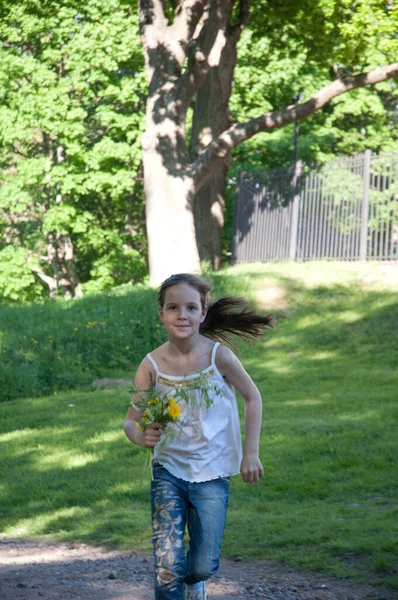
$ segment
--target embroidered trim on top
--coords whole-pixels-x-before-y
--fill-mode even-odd
[[[170,379],[160,376],[157,377],[157,382],[165,384],[171,387],[178,388],[182,388],[189,387],[199,381],[204,377],[208,378],[214,375],[216,370],[211,369],[205,373],[203,373],[198,377],[187,380],[178,380],[178,381]]]

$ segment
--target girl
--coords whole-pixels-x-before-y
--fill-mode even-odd
[[[145,357],[137,371],[135,383],[137,389],[146,390],[154,386],[158,393],[173,396],[179,388],[189,389],[194,402],[180,402],[183,428],[174,435],[164,437],[162,444],[157,445],[162,436],[162,427],[159,423],[137,428],[142,413],[129,407],[124,426],[124,430],[129,440],[146,448],[153,448],[153,479],[151,485],[154,557],[155,561],[155,600],[206,600],[205,583],[218,569],[229,494],[229,477],[240,472],[244,483],[258,482],[263,475],[263,468],[259,458],[259,440],[262,410],[261,396],[257,388],[229,347],[235,347],[227,335],[232,333],[244,338],[259,336],[264,328],[271,327],[271,316],[261,316],[245,308],[241,300],[234,298],[223,298],[209,305],[210,284],[192,274],[175,274],[164,281],[159,290],[158,303],[159,314],[168,334],[168,341]],[[242,395],[245,407],[245,441],[242,455],[239,421],[234,388]],[[211,406],[203,407],[203,387],[195,390],[195,381],[208,381],[207,394],[211,396]],[[190,539],[188,553],[184,548],[184,531],[187,524]],[[175,423],[169,423],[168,430]]]

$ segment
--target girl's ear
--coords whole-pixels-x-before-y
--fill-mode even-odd
[[[164,315],[163,314],[163,309],[164,308],[160,307],[158,309],[159,316],[162,322],[163,322]]]
[[[203,323],[207,315],[207,309],[206,309],[202,311],[202,315],[200,321],[200,323]]]

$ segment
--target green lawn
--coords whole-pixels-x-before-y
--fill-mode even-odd
[[[259,485],[245,486],[238,478],[234,478],[223,555],[280,559],[292,565],[365,580],[398,588],[396,437],[398,382],[398,267],[333,263],[240,266],[214,275],[217,293],[249,293],[262,310],[274,312],[276,327],[257,344],[242,344],[241,359],[263,394],[264,414],[261,445],[265,476]],[[2,457],[0,469],[0,505],[3,533],[13,537],[45,536],[140,549],[150,549],[149,475],[143,468],[145,454],[126,440],[121,428],[128,402],[127,388],[105,391],[62,391],[53,388],[51,396],[13,399],[0,403],[0,438]],[[71,362],[78,347],[81,366],[90,376],[132,374],[142,356],[163,338],[153,308],[154,291],[143,288],[70,304],[0,309],[0,320],[9,325],[2,332],[3,352],[7,352],[9,376],[23,365],[28,347],[25,336],[38,340],[32,352],[51,335],[63,349],[61,359]],[[87,327],[93,310],[102,311],[104,325]],[[113,350],[117,365],[108,362]],[[124,370],[118,361],[123,355],[126,362]],[[81,338],[72,338],[75,326]],[[97,327],[108,328],[100,336]]]

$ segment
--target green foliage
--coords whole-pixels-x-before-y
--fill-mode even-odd
[[[89,386],[94,379],[112,374],[130,374],[144,355],[152,348],[162,342],[164,335],[161,327],[154,327],[157,320],[156,291],[139,286],[124,285],[105,295],[92,295],[75,302],[65,301],[16,307],[0,307],[0,322],[1,326],[0,351],[1,358],[0,373],[1,382],[0,401],[25,396],[38,396],[44,393],[52,394],[62,390]]]
[[[7,246],[0,251],[0,295],[6,302],[19,301],[19,302],[32,301],[40,298],[42,292],[42,288],[35,278],[32,270],[29,265],[29,256],[26,250],[22,248],[14,248],[11,246]]]
[[[43,11],[24,1],[10,6],[0,26],[1,38],[8,41],[0,50],[0,200],[0,248],[17,245],[36,257],[36,261],[45,274],[53,276],[52,262],[47,255],[49,234],[54,237],[67,236],[73,246],[78,279],[88,284],[93,270],[96,289],[124,282],[141,279],[146,271],[142,257],[146,254],[143,204],[140,137],[142,132],[146,87],[143,76],[143,59],[139,44],[137,12],[118,0],[112,0],[105,4],[99,0],[89,0],[84,5],[70,1],[49,3]],[[98,275],[99,264],[108,269],[108,277]],[[64,271],[62,253],[58,252],[59,268]],[[120,278],[116,273],[120,268],[125,273]],[[28,292],[22,292],[18,300],[23,300]],[[105,264],[107,254],[110,258],[109,265]],[[36,288],[43,293],[44,287],[40,285]],[[116,250],[114,238],[119,238]]]
[[[398,12],[396,4],[379,1],[337,2],[333,0],[314,2],[309,0],[289,1],[275,5],[264,0],[253,7],[253,16],[243,33],[239,47],[239,59],[235,74],[234,90],[230,105],[235,118],[240,121],[258,116],[262,113],[280,109],[292,103],[292,99],[301,92],[306,100],[320,88],[339,76],[354,74],[396,61],[398,53]],[[300,123],[299,155],[306,162],[322,162],[339,154],[356,154],[368,148],[375,152],[398,150],[398,131],[396,125],[398,94],[397,82],[391,80],[371,88],[362,88],[338,97],[322,110]],[[290,165],[293,159],[293,125],[258,135],[236,149],[232,174],[239,170],[263,169]]]
[[[96,293],[133,280],[138,281],[142,280],[146,274],[147,267],[145,262],[136,249],[124,249],[120,243],[116,245],[106,254],[96,259],[93,263],[90,273],[90,279],[83,287],[84,291],[88,293]]]

